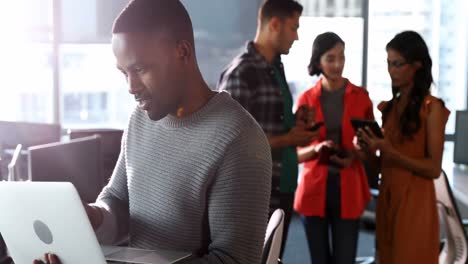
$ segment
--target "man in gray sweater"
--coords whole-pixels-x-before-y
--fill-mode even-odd
[[[138,106],[131,116],[123,137],[120,156],[109,183],[103,190],[94,204],[86,206],[89,218],[101,242],[114,243],[128,237],[130,246],[149,249],[155,248],[186,251],[192,251],[196,257],[189,263],[260,263],[266,229],[271,183],[271,159],[270,148],[262,129],[243,107],[224,92],[218,93],[211,91],[203,79],[196,62],[192,24],[186,10],[178,0],[134,0],[126,7],[115,21],[113,29],[112,48],[117,60],[117,67],[124,75],[129,85],[129,93],[138,101]]]

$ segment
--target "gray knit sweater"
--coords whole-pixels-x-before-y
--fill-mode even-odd
[[[193,263],[259,263],[266,229],[271,180],[271,162],[270,147],[262,130],[253,118],[235,101],[227,93],[221,92],[212,97],[207,104],[195,113],[185,118],[179,119],[170,115],[156,122],[149,119],[146,113],[138,109],[132,114],[122,142],[122,150],[111,180],[99,196],[97,204],[101,204],[106,210],[104,223],[99,229],[98,236],[112,236],[114,241],[129,234],[131,246],[142,248],[158,248],[176,250],[191,251],[199,256]]]

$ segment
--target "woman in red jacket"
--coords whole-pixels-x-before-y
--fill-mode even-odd
[[[353,143],[355,132],[350,122],[350,118],[374,119],[372,103],[366,90],[354,85],[347,79],[342,76],[345,60],[344,50],[346,45],[339,36],[331,32],[327,32],[320,35],[314,40],[311,60],[308,67],[310,76],[321,74],[321,78],[316,85],[300,96],[298,106],[306,105],[315,109],[316,113],[316,122],[324,122],[324,126],[320,127],[320,138],[308,146],[298,149],[299,162],[305,162],[300,181],[296,193],[294,206],[296,211],[301,214],[307,237],[312,261],[314,264],[331,263],[354,263],[358,237],[359,219],[370,199],[370,194],[364,167],[356,155]],[[329,241],[329,227],[331,231],[331,245]]]

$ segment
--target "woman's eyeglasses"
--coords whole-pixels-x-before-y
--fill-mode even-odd
[[[409,62],[403,61],[399,61],[397,60],[393,61],[387,60],[387,66],[389,67],[400,68],[405,65],[408,64],[409,64]]]

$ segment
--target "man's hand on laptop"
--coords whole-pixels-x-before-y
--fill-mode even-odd
[[[103,220],[103,216],[101,211],[99,207],[84,203],[83,204],[83,205],[85,209],[92,226],[95,231],[100,225],[101,225]]]
[[[60,260],[59,259],[56,255],[50,253],[46,253],[45,255],[44,253],[44,258],[46,262],[45,262],[41,260],[35,260],[34,259],[33,264],[61,264]]]

